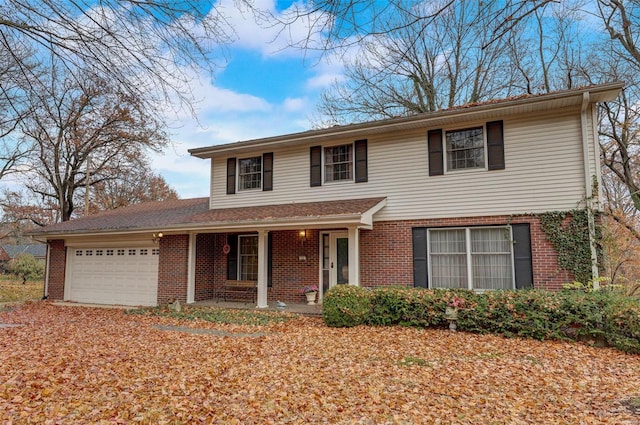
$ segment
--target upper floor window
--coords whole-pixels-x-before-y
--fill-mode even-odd
[[[348,144],[327,147],[315,146],[310,146],[310,187],[322,186],[323,183],[328,183],[338,181],[352,181],[356,183],[368,182],[368,142],[365,138]]]
[[[484,168],[485,164],[484,159],[485,155],[483,131],[483,127],[478,127],[469,129],[450,131],[446,131],[446,144],[447,170],[454,170],[480,168]]]
[[[238,191],[258,189],[265,191],[269,191],[273,190],[273,174],[274,158],[273,153],[269,152],[261,155],[242,159],[231,158],[227,158],[227,169],[226,194],[234,194]]]
[[[470,128],[444,131],[440,129],[429,130],[427,134],[428,154],[428,168],[430,176],[444,175],[446,165],[446,172],[469,169],[505,170],[505,157],[503,125],[503,121],[492,121],[480,126]]]
[[[347,145],[343,145],[325,148],[325,182],[352,180],[353,176],[353,147],[352,143]]]
[[[262,156],[242,159],[238,160],[238,169],[239,167],[238,176],[239,179],[238,190],[261,189],[262,173]]]

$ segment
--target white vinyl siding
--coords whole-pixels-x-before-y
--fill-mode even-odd
[[[225,190],[226,157],[222,155],[213,159],[211,202],[212,208],[222,208],[386,196],[388,205],[375,215],[375,221],[451,217],[465,217],[530,213],[558,210],[570,210],[576,208],[584,198],[585,189],[579,107],[542,113],[513,116],[495,116],[504,121],[504,135],[505,169],[492,171],[481,169],[435,176],[428,176],[427,129],[368,137],[368,183],[361,185],[325,185],[318,187],[309,187],[309,144],[301,144],[285,148],[274,148],[274,191],[267,193],[250,191],[227,196]],[[487,121],[454,123],[438,127],[444,130],[482,126]],[[352,139],[341,141],[348,144],[359,137],[355,134]],[[237,156],[248,157],[253,152],[248,152]]]

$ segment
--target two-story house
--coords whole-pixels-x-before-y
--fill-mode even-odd
[[[45,227],[37,233],[49,243],[46,284],[50,298],[95,303],[154,305],[178,299],[185,303],[214,298],[235,282],[255,283],[257,308],[276,301],[303,302],[300,289],[306,285],[319,285],[319,301],[333,285],[348,284],[369,287],[393,285],[484,290],[537,287],[555,289],[572,280],[571,272],[558,268],[556,251],[542,230],[538,213],[598,207],[600,173],[596,123],[596,103],[616,98],[623,84],[613,83],[547,94],[493,101],[430,113],[193,149],[190,154],[211,162],[211,175],[210,184],[210,197],[136,205]]]

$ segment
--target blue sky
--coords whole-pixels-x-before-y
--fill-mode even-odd
[[[230,24],[237,32],[238,40],[226,48],[226,66],[220,69],[215,76],[200,75],[191,86],[199,100],[196,106],[197,119],[186,113],[168,113],[172,143],[161,155],[153,155],[152,167],[178,192],[181,198],[208,196],[210,161],[191,157],[187,149],[308,130],[312,125],[310,118],[314,113],[322,89],[340,76],[341,64],[337,61],[332,65],[301,50],[286,48],[287,40],[275,38],[275,30],[258,26],[250,15],[242,15],[230,7],[227,12]],[[260,5],[275,10],[274,0],[259,0]],[[293,28],[294,37],[306,33],[304,28]],[[277,6],[282,11],[282,1]]]

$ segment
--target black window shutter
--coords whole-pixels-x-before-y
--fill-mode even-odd
[[[227,158],[227,183],[226,194],[235,194],[236,188],[236,158]]]
[[[414,286],[419,287],[428,288],[427,251],[427,228],[412,228],[413,239],[413,264]]]
[[[320,146],[314,146],[310,148],[310,187],[322,186],[321,177],[322,147]]]
[[[367,139],[355,141],[354,145],[355,155],[355,183],[368,182],[368,169],[367,146]]]
[[[273,233],[269,232],[268,235],[268,277],[267,275],[268,283],[268,287],[272,287],[273,286],[272,277],[273,273],[272,272],[273,259],[272,252],[273,241],[272,243],[273,235]]]
[[[488,170],[498,170],[505,169],[504,147],[503,128],[503,121],[486,122],[487,135],[488,165]]]
[[[428,160],[429,168],[429,175],[432,176],[444,174],[442,132],[441,128],[436,130],[430,130],[428,133],[428,150],[429,156]]]
[[[227,235],[227,243],[230,247],[230,251],[227,255],[227,280],[238,280],[238,235]]]
[[[273,153],[266,153],[262,155],[263,166],[263,181],[262,183],[263,191],[272,191],[273,187]]]
[[[516,288],[521,289],[533,288],[533,276],[530,228],[529,224],[525,223],[523,224],[516,224],[512,225],[512,231],[514,242],[514,247],[513,251]]]

